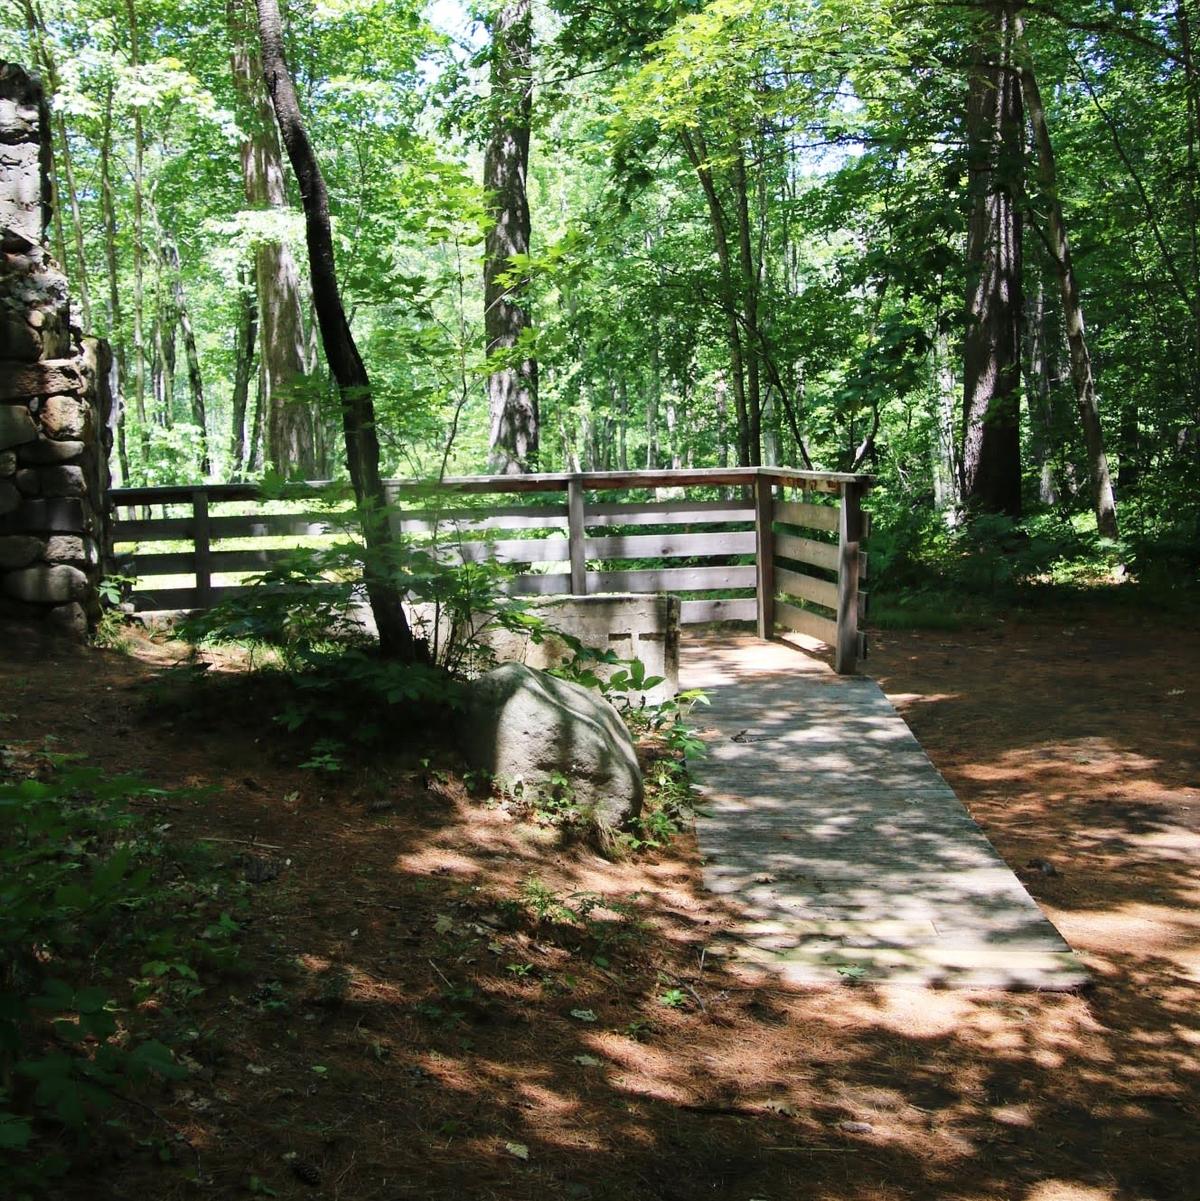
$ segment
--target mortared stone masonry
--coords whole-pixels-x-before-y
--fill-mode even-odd
[[[111,356],[106,342],[84,336],[71,320],[66,278],[47,250],[46,234],[51,210],[49,115],[40,83],[15,64],[0,62],[0,631],[28,625],[84,639],[99,615],[98,585],[106,542]]]

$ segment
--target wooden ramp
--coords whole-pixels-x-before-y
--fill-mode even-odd
[[[685,638],[681,650],[681,686],[706,690],[712,705],[694,715],[709,744],[709,755],[695,763],[695,779],[706,799],[697,826],[706,889],[727,897],[735,916],[729,953],[742,963],[770,969],[793,983],[823,984],[855,979],[905,984],[1068,990],[1088,983],[1085,969],[957,799],[878,685],[866,677],[838,677],[825,664],[789,643],[726,635],[718,639]]]

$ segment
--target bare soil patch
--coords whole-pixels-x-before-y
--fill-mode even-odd
[[[211,838],[230,877],[246,878],[251,907],[238,970],[162,1021],[188,1028],[189,1080],[146,1096],[124,1115],[136,1135],[84,1160],[63,1197],[499,1198],[646,1201],[953,1198],[957,1201],[1189,1201],[1198,1195],[1195,1134],[1200,1108],[1200,889],[1195,871],[1200,840],[1200,632],[1174,631],[1167,649],[1139,623],[1104,617],[1010,625],[982,632],[880,634],[868,666],[900,707],[937,765],[1097,978],[1084,997],[844,987],[809,991],[745,987],[704,952],[726,915],[699,887],[693,840],[615,864],[467,795],[433,740],[343,777],[298,770],[261,704],[181,716],[154,699],[176,652],[143,638],[131,653],[62,654],[51,686],[11,649],[0,667],[8,741],[58,738],[58,748],[171,788],[205,786],[208,796],[149,805],[179,839]],[[531,875],[562,896],[584,890],[635,903],[646,928],[637,938],[601,925],[599,938],[550,920],[539,925],[515,903]]]

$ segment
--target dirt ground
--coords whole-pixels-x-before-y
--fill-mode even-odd
[[[869,665],[950,783],[1094,974],[1095,988],[1075,996],[845,986],[807,991],[745,987],[704,953],[725,915],[698,887],[693,840],[615,864],[477,799],[421,761],[422,747],[344,779],[297,769],[260,710],[229,708],[186,717],[158,704],[153,688],[176,652],[140,638],[130,655],[98,650],[61,658],[52,688],[17,654],[0,663],[4,708],[18,716],[0,737],[34,742],[50,734],[94,763],[171,787],[208,785],[207,799],[170,798],[149,807],[180,839],[208,838],[231,875],[246,876],[251,909],[238,973],[213,982],[186,1008],[188,1081],[148,1093],[126,1116],[156,1152],[132,1143],[86,1160],[63,1197],[429,1199],[832,1201],[1193,1201],[1200,1196],[1200,879],[1200,631],[1158,631],[1132,618],[1073,616],[967,632],[878,634]],[[537,923],[514,903],[530,875],[563,896],[583,889],[634,902],[647,929],[604,946],[566,927]]]

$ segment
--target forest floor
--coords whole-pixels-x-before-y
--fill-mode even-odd
[[[470,797],[458,781],[419,762],[429,749],[341,778],[298,769],[257,711],[179,712],[159,699],[177,650],[138,636],[127,653],[94,650],[60,657],[52,685],[18,659],[0,660],[0,689],[25,741],[51,736],[92,763],[170,787],[205,786],[211,794],[143,804],[181,839],[209,839],[222,871],[243,879],[249,906],[238,969],[186,1002],[189,1080],[151,1090],[125,1115],[136,1136],[82,1162],[61,1197],[439,1199],[827,1201],[1195,1201],[1200,1075],[1200,630],[1155,631],[1132,615],[1071,613],[970,631],[880,633],[868,664],[944,775],[1096,977],[1086,995],[1058,995],[845,986],[829,989],[748,988],[703,951],[727,915],[699,886],[693,838],[613,864],[583,847],[556,845],[552,831]],[[582,926],[532,916],[530,876],[561,897],[587,890],[634,904],[644,927],[596,910]]]

